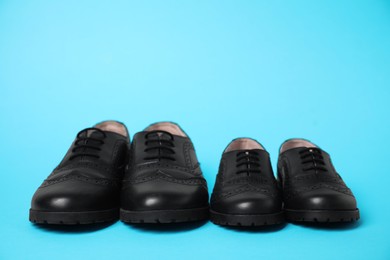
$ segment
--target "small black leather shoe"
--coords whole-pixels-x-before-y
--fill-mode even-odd
[[[193,221],[207,219],[209,210],[207,185],[198,162],[192,142],[178,125],[168,122],[161,122],[152,125],[135,135],[131,147],[131,162],[123,182],[120,219],[125,222],[134,223],[169,223]]]
[[[218,174],[216,179],[216,183],[211,198],[210,209],[210,218],[213,223],[221,225],[234,226],[261,226],[266,225],[279,224],[284,222],[284,216],[282,210],[282,199],[272,169],[268,152],[255,140],[247,138],[240,138],[232,141],[223,152]]]
[[[351,191],[346,185],[332,164],[329,154],[324,151],[314,144],[304,139],[290,139],[283,143],[280,149],[280,153],[278,163],[278,180],[283,189],[284,205],[287,220],[295,222],[351,222],[359,219],[359,212],[355,198]]]
[[[121,183],[128,160],[130,141],[126,127],[121,123],[114,121],[105,121],[90,128],[80,131],[64,158],[33,195],[29,217],[31,222],[45,224],[86,224],[117,220],[119,215],[120,193]]]

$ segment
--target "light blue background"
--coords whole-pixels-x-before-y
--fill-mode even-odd
[[[0,0],[0,131],[1,139],[0,156],[1,166],[0,259],[69,259],[73,258],[150,259],[302,259],[390,259],[389,157],[390,65],[390,1],[383,1],[79,1],[34,1]],[[27,221],[31,195],[61,159],[78,131],[104,119],[116,119],[125,122],[132,134],[158,120],[171,120],[180,123],[193,140],[211,191],[213,187],[221,153],[230,140],[241,135],[258,139],[269,151],[275,166],[279,144],[289,137],[305,137],[318,144],[332,155],[336,167],[357,197],[362,219],[358,224],[347,227],[317,228],[289,224],[281,229],[250,232],[222,228],[209,223],[203,225],[174,228],[137,228],[118,222],[101,230],[49,230],[35,227]]]

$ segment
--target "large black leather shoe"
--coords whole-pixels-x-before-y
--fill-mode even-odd
[[[232,141],[223,152],[218,174],[216,179],[216,183],[211,198],[210,209],[210,218],[213,223],[221,225],[234,226],[257,226],[277,224],[284,222],[284,218],[282,210],[282,199],[271,167],[269,154],[257,141],[247,138],[240,138]]]
[[[115,121],[105,121],[94,126],[80,131],[64,158],[33,195],[30,212],[30,221],[34,223],[51,224],[86,224],[117,220],[119,215],[120,193],[121,183],[128,160],[130,141],[126,127],[122,124]]]
[[[169,223],[202,220],[208,218],[208,194],[207,185],[200,168],[192,142],[178,125],[168,122],[161,122],[152,125],[135,135],[131,147],[131,156],[129,168],[123,182],[120,219],[125,222],[134,223]]]
[[[302,139],[290,139],[283,143],[280,149],[280,153],[278,163],[278,180],[283,189],[284,205],[287,220],[295,222],[351,222],[359,219],[359,212],[355,198],[351,191],[346,185],[332,164],[329,154],[324,151],[309,141]]]

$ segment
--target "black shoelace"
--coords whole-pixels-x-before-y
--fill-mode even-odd
[[[302,170],[305,171],[309,171],[314,170],[316,174],[318,171],[322,171],[326,172],[328,170],[325,166],[324,157],[322,156],[322,152],[320,149],[316,148],[307,148],[299,152],[302,161],[301,162],[304,166]]]
[[[236,159],[236,168],[239,169],[235,172],[238,174],[246,173],[249,177],[250,173],[260,173],[260,162],[259,155],[256,151],[250,150],[246,150],[248,151],[241,151],[236,154],[237,158]],[[241,167],[245,165],[245,168]]]
[[[160,161],[164,159],[174,161],[176,160],[174,156],[175,152],[173,148],[175,147],[174,143],[174,139],[173,135],[164,131],[160,131],[152,131],[148,132],[145,136],[146,141],[145,142],[146,147],[144,151],[148,153],[152,153],[151,155],[144,158],[144,160],[156,160]]]
[[[72,160],[77,157],[81,157],[85,156],[97,158],[100,158],[98,152],[101,151],[101,147],[104,143],[103,139],[107,136],[106,135],[102,130],[95,128],[86,128],[78,133],[77,135],[77,139],[75,142],[75,146],[72,150],[72,154],[68,160]]]

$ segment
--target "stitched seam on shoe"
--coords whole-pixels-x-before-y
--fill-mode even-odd
[[[170,164],[153,163],[154,164],[149,164],[138,166],[136,166],[136,170],[147,169],[147,168],[152,169],[156,168],[171,169],[176,169],[191,173],[192,172],[191,169],[184,167],[169,165]]]
[[[91,168],[91,167],[96,169],[103,170],[108,173],[112,173],[114,168],[112,166],[112,168],[104,166],[101,166],[101,165],[97,163],[85,162],[73,162],[73,163],[66,165],[60,168],[56,168],[53,172],[52,174],[56,173],[60,171],[72,169],[81,167],[86,168]]]
[[[192,185],[206,184],[206,181],[202,178],[196,178],[180,179],[166,176],[165,174],[155,173],[157,174],[153,174],[146,177],[136,178],[124,180],[123,183],[129,183],[134,184],[141,183],[157,179],[160,179],[176,183]]]
[[[243,184],[268,184],[269,182],[269,180],[259,176],[247,176],[243,177],[240,177],[224,181],[222,184],[222,185],[227,186],[225,185]]]
[[[214,195],[212,201],[215,202],[219,201],[225,198],[226,198],[247,192],[256,192],[261,193],[268,196],[272,198],[277,196],[275,196],[275,192],[271,191],[268,189],[260,188],[250,187],[247,185],[243,186],[245,187],[241,187],[228,192],[222,192],[218,195]],[[212,193],[217,194],[220,193],[217,191]]]
[[[184,142],[183,148],[183,152],[185,159],[185,161],[187,168],[192,169],[191,159],[189,155],[189,144],[187,141],[185,144]]]
[[[352,196],[354,197],[350,189],[346,187],[336,187],[329,185],[325,183],[321,183],[319,184],[313,185],[296,190],[292,191],[293,190],[286,190],[285,193],[285,200],[289,200],[296,197],[297,196],[313,190],[316,190],[322,188],[330,189],[344,194],[347,195]]]
[[[295,176],[292,181],[292,182],[297,181],[302,181],[307,180],[316,179],[320,181],[332,182],[337,183],[341,183],[338,178],[334,177],[327,176],[323,176],[315,174],[306,174],[308,175]]]
[[[70,174],[55,179],[49,180],[45,180],[40,187],[41,188],[42,188],[58,183],[69,180],[78,180],[94,184],[105,186],[118,186],[119,184],[119,180],[112,180],[101,178],[96,178],[86,177],[81,175],[75,174]]]

